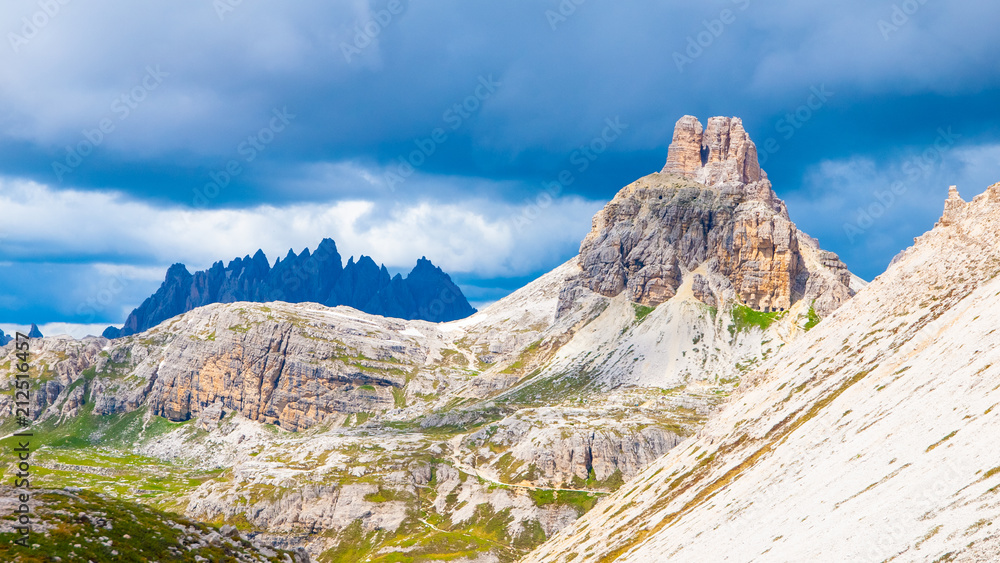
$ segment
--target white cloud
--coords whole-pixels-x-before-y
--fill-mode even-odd
[[[64,323],[46,323],[38,326],[39,330],[45,337],[61,335],[67,335],[78,339],[90,335],[95,336],[99,336],[107,326],[106,324],[86,324]],[[19,331],[26,334],[30,327],[26,325],[4,324],[0,324],[0,330],[4,331],[8,336],[12,336]]]
[[[849,266],[863,277],[871,278],[881,273],[895,254],[912,244],[912,239],[930,229],[942,213],[949,185],[957,185],[964,199],[969,200],[1000,179],[996,174],[1000,158],[1000,144],[934,149],[931,145],[904,150],[890,159],[880,160],[862,156],[822,161],[806,171],[801,189],[786,196],[790,215],[800,228],[819,239],[824,248],[837,251]]]
[[[380,208],[374,201],[358,200],[281,206],[264,205],[247,209],[210,209],[164,208],[129,199],[120,193],[58,190],[30,181],[3,178],[0,182],[0,206],[7,218],[0,256],[7,261],[20,259],[97,262],[105,275],[114,275],[123,264],[127,270],[119,275],[129,279],[155,279],[157,268],[147,265],[183,262],[195,269],[263,249],[272,261],[292,248],[298,253],[305,247],[314,248],[323,237],[334,238],[343,257],[365,254],[396,269],[409,269],[421,255],[427,257],[446,271],[492,277],[524,275],[554,265],[576,246],[589,229],[591,217],[602,203],[574,197],[557,198],[543,209],[477,199],[443,202],[424,201],[390,204]]]

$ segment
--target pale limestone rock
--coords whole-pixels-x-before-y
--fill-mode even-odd
[[[678,121],[664,171],[646,177],[622,189],[594,218],[592,230],[580,244],[581,285],[601,295],[612,296],[625,292],[633,302],[655,306],[675,296],[685,273],[703,267],[714,281],[717,304],[730,294],[739,302],[760,311],[786,311],[799,299],[816,304],[817,311],[826,316],[852,295],[850,274],[836,255],[826,252],[811,263],[802,254],[820,250],[800,248],[799,232],[790,220],[784,203],[775,195],[765,174],[758,165],[756,148],[738,118],[712,117],[703,132],[700,122],[688,115]],[[561,297],[560,311],[568,309],[570,301],[579,297],[579,292],[567,287]]]
[[[717,307],[718,302],[707,278],[698,273],[693,276],[692,287],[692,291],[696,299],[712,307]]]

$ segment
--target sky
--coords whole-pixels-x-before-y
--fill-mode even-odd
[[[638,0],[370,1],[175,0],[170,2],[10,0],[0,6],[0,242],[0,330],[37,323],[45,330],[81,335],[117,323],[158,287],[169,264],[183,261],[191,271],[263,249],[271,260],[333,237],[344,257],[366,255],[404,275],[424,255],[453,276],[475,307],[487,304],[574,256],[594,214],[623,186],[663,167],[674,124],[681,116],[739,116],[760,149],[762,165],[798,227],[838,254],[857,275],[870,280],[939,218],[951,183],[968,199],[1000,179],[1000,33],[1000,3],[928,0],[809,3],[784,0],[642,1]]]

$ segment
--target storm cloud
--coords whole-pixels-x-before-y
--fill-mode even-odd
[[[179,260],[196,267],[263,248],[271,258],[333,236],[351,254],[366,253],[400,271],[424,254],[456,276],[481,305],[526,280],[573,256],[594,211],[630,181],[662,168],[674,123],[684,114],[740,116],[760,148],[764,167],[796,222],[869,280],[938,218],[950,183],[970,197],[999,179],[998,113],[1000,4],[922,0],[812,4],[791,1],[721,0],[700,3],[578,0],[481,2],[194,0],[141,4],[118,1],[35,0],[6,2],[0,9],[0,198],[7,221],[0,228],[0,285],[7,323],[115,323],[158,283],[149,273]],[[100,314],[76,311],[107,279],[108,268],[119,268],[130,282]],[[573,182],[552,188],[564,170]],[[613,141],[605,134],[609,123],[618,123]]]

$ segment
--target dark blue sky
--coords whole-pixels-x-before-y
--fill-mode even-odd
[[[367,254],[396,271],[407,271],[423,254],[454,275],[476,303],[489,302],[574,255],[594,213],[623,186],[662,167],[674,123],[684,114],[739,116],[760,148],[773,139],[763,165],[798,226],[844,259],[855,273],[869,280],[938,218],[950,183],[969,198],[1000,179],[1000,67],[999,4],[928,1],[810,3],[748,0],[702,2],[563,0],[484,2],[449,0],[430,2],[181,0],[153,5],[110,0],[68,4],[46,14],[37,2],[20,0],[0,7],[0,28],[7,42],[0,50],[0,265],[0,326],[27,323],[117,323],[160,283],[166,266],[179,260],[196,269],[262,248],[273,258],[333,236],[345,256]],[[580,152],[608,126],[617,119],[622,134],[599,155]],[[550,199],[544,187],[566,169],[574,181]]]

